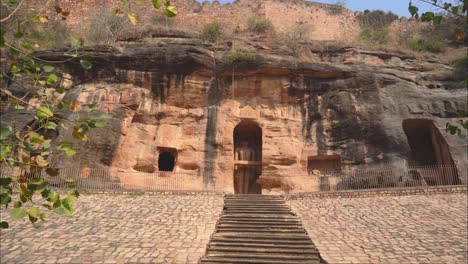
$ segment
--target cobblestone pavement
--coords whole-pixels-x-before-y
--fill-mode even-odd
[[[304,225],[320,252],[322,257],[330,264],[339,263],[436,263],[463,264],[467,263],[468,236],[467,207],[467,195],[462,193],[455,194],[423,195],[363,198],[303,198],[288,201],[292,208],[302,219]]]
[[[75,214],[71,217],[52,217],[39,228],[35,228],[25,219],[17,221],[10,221],[11,228],[0,232],[0,263],[153,263],[197,263],[200,257],[204,255],[206,246],[213,231],[217,220],[222,210],[223,202],[222,195],[209,194],[185,195],[147,195],[135,197],[128,195],[92,195],[80,197]]]

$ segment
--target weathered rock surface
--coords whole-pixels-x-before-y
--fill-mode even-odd
[[[153,44],[125,44],[118,48],[100,46],[81,51],[94,64],[90,72],[83,72],[77,60],[64,65],[64,70],[74,78],[67,88],[66,98],[79,100],[83,104],[98,103],[101,111],[110,113],[114,116],[107,126],[91,132],[89,145],[81,146],[80,155],[63,164],[77,166],[112,166],[127,171],[158,171],[158,154],[169,149],[176,157],[175,171],[203,175],[205,183],[213,184],[217,189],[232,192],[234,163],[234,128],[243,120],[252,120],[262,128],[262,173],[264,192],[310,191],[307,161],[310,156],[336,155],[341,158],[341,165],[349,167],[411,159],[410,148],[401,123],[407,119],[430,119],[443,132],[447,121],[455,121],[457,110],[467,110],[467,89],[457,90],[446,89],[451,80],[452,67],[438,62],[424,61],[404,55],[367,51],[351,48],[337,50],[330,56],[317,55],[318,60],[301,61],[292,57],[258,53],[256,60],[228,66],[222,59],[229,51],[217,51],[192,39],[179,39],[164,38],[154,40]],[[461,177],[466,179],[467,164],[466,142],[458,137],[448,136],[442,132]],[[66,57],[63,50],[41,52],[36,55],[48,60],[60,60]],[[23,122],[29,122],[27,112],[13,113],[23,117]],[[63,139],[65,133],[60,133],[58,140]]]

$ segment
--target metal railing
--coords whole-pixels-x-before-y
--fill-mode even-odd
[[[74,188],[92,191],[121,192],[128,191],[145,191],[149,192],[168,191],[207,191],[214,190],[213,186],[209,184],[205,184],[203,180],[203,175],[173,172],[156,172],[152,173],[138,172],[129,172],[114,168],[60,168],[57,176],[50,176],[44,170],[37,174],[32,174],[16,169],[10,167],[2,166],[0,169],[0,177],[17,177],[22,174],[27,178],[36,178],[40,177],[45,179],[51,187],[58,189],[66,189],[72,186],[77,186]]]
[[[149,192],[170,191],[216,191],[214,184],[207,180],[203,172],[198,171],[192,174],[175,172],[155,172],[151,173],[139,172],[131,172],[116,168],[64,168],[60,169],[57,176],[50,176],[44,170],[39,174],[31,174],[6,166],[0,166],[0,177],[16,177],[23,175],[28,178],[42,177],[55,189],[66,189],[73,183],[77,188],[91,191],[116,192],[141,191]],[[461,175],[455,166],[409,166],[405,162],[370,166],[351,167],[339,172],[325,172],[313,171],[306,184],[312,184],[311,189],[317,192],[341,190],[353,190],[383,188],[395,188],[421,186],[434,186],[467,184],[467,175]]]
[[[314,180],[313,183],[318,191],[354,190],[365,189],[388,188],[423,186],[434,186],[453,185],[466,184],[466,175],[459,175],[456,166],[435,165],[423,166],[409,166],[405,164],[394,163],[396,164],[387,164],[379,166],[365,167],[361,167],[357,169],[350,169],[338,172],[317,172],[311,176]]]

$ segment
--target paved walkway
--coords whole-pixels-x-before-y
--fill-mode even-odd
[[[205,254],[205,249],[223,207],[223,197],[219,195],[162,195],[131,197],[127,195],[92,195],[79,198],[77,211],[73,217],[54,217],[48,220],[42,228],[33,228],[26,219],[11,222],[12,228],[0,232],[0,263],[168,263],[196,263]],[[302,220],[308,232],[324,259],[331,263],[436,263],[463,264],[467,263],[467,195],[460,194],[421,195],[394,197],[368,198],[303,198],[288,201],[292,208]]]
[[[301,198],[297,200],[290,200],[289,204],[302,220],[304,225],[320,252],[323,259],[330,263],[429,263],[466,264],[468,247],[467,194],[454,194],[420,195],[395,197],[351,198]]]
[[[11,228],[1,232],[0,257],[0,263],[103,263],[197,263],[200,257],[204,255],[209,239],[214,230],[216,222],[222,210],[223,202],[223,195],[197,195],[187,196],[167,195],[130,197],[129,195],[93,195],[80,197],[75,215],[71,217],[55,217],[49,220],[40,228],[33,228],[26,219],[11,222]]]

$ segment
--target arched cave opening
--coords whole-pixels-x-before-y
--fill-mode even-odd
[[[175,157],[172,153],[168,152],[161,152],[159,155],[158,161],[158,165],[159,171],[171,172],[174,170],[175,162]]]
[[[261,186],[257,182],[257,181],[261,174],[262,164],[262,130],[258,124],[250,120],[243,120],[234,129],[233,135],[234,143],[234,157],[235,161],[234,174],[234,187],[235,193],[244,194],[261,194]]]
[[[435,125],[432,120],[424,119],[411,119],[403,121],[403,129],[407,137],[408,143],[410,147],[409,163],[410,167],[419,168],[419,172],[429,185],[454,184],[458,184],[459,182],[458,174],[451,154],[449,146],[437,127]]]

